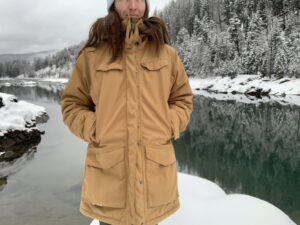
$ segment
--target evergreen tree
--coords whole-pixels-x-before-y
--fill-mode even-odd
[[[230,22],[229,26],[228,31],[230,35],[230,39],[233,44],[234,42],[235,50],[236,51],[238,56],[242,55],[241,54],[240,47],[240,43],[242,38],[240,37],[242,36],[241,31],[241,22],[237,15],[236,15],[232,17],[229,22]]]
[[[185,67],[188,74],[189,75],[191,75],[191,69],[190,71],[191,63],[191,47],[190,36],[188,30],[184,27],[182,27],[179,31],[178,35],[177,36],[175,45],[177,49],[177,51],[182,60],[182,62]]]
[[[265,41],[264,37],[264,33],[262,31],[262,19],[260,18],[258,13],[254,13],[252,16],[249,26],[248,35],[246,41],[246,46],[243,52],[242,59],[242,66],[245,73],[250,74],[257,74],[258,72],[262,72],[262,68],[264,53],[265,46],[264,45]]]

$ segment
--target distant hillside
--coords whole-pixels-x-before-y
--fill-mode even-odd
[[[69,76],[74,62],[79,50],[83,47],[84,42],[82,42],[77,45],[70,46],[60,50],[52,50],[40,52],[23,54],[10,54],[0,55],[0,77],[5,78],[9,77],[12,78],[19,77],[26,78],[30,77],[41,78],[64,78]]]
[[[30,61],[34,59],[35,58],[43,58],[49,55],[58,51],[59,50],[49,50],[45,51],[35,52],[30,53],[18,54],[0,54],[0,62],[6,62],[16,60],[23,60]]]

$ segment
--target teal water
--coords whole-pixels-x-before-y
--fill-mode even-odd
[[[194,109],[188,131],[184,133],[184,137],[176,142],[176,154],[180,171],[206,178],[218,184],[228,193],[241,193],[251,195],[266,200],[282,210],[300,224],[300,110],[300,106],[281,105],[272,102],[259,104],[260,105],[240,103],[233,101],[219,101],[199,96],[194,96]]]

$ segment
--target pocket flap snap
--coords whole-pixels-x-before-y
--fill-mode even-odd
[[[109,149],[109,150],[104,149],[100,148],[96,153],[88,154],[87,156],[86,163],[87,165],[99,168],[106,169],[110,168],[116,165],[120,162],[124,160],[124,148]]]
[[[147,146],[146,147],[146,156],[148,159],[153,161],[161,165],[166,166],[167,166],[176,162],[176,158],[174,150],[172,143],[171,143],[167,145]]]

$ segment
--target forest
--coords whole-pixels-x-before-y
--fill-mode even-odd
[[[187,70],[188,75],[194,77],[229,76],[233,77],[239,74],[260,74],[264,76],[279,78],[282,77],[300,77],[300,0],[294,0],[182,0],[172,1],[162,12],[156,12],[156,14],[164,18],[167,23],[169,29],[173,44],[177,49]]]

